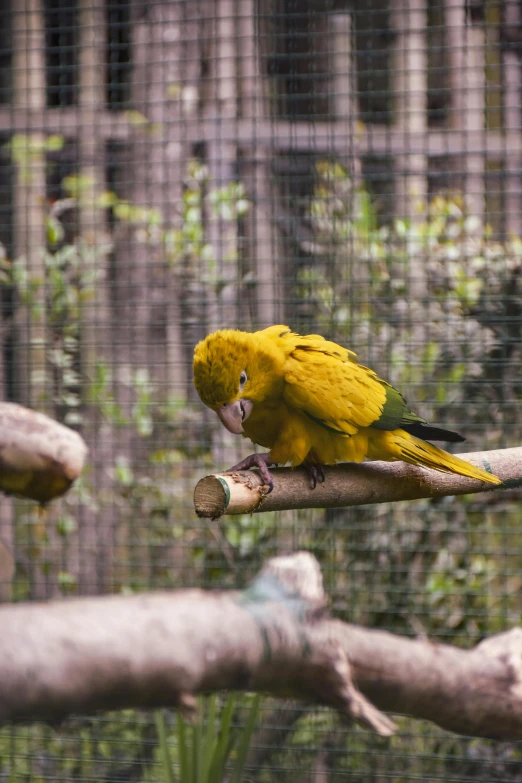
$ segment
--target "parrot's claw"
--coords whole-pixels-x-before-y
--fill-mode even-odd
[[[307,467],[310,479],[310,486],[312,490],[316,488],[318,480],[322,484],[325,480],[325,476],[324,471],[322,466],[313,464]]]
[[[250,455],[232,467],[224,471],[227,473],[251,469],[252,468],[257,467],[265,485],[268,487],[267,494],[271,493],[274,487],[274,481],[267,466],[273,466],[277,464],[269,457],[268,453],[264,454],[254,454]]]

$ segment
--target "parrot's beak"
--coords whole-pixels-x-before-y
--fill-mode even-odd
[[[234,434],[239,434],[243,432],[243,423],[248,417],[252,411],[253,407],[253,403],[247,399],[241,399],[231,404],[224,404],[217,410],[217,414],[225,428],[230,432]]]

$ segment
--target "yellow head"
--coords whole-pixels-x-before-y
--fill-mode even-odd
[[[220,330],[208,336],[196,346],[194,353],[194,383],[201,400],[209,407],[215,410],[226,428],[235,433],[243,432],[242,424],[250,414],[254,406],[268,399],[274,399],[281,394],[284,381],[282,370],[284,357],[274,342],[261,333],[250,333],[233,330]]]

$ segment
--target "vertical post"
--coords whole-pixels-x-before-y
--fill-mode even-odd
[[[82,304],[81,350],[82,384],[86,393],[89,388],[89,380],[95,377],[96,364],[102,361],[112,366],[110,298],[108,288],[108,255],[102,251],[109,238],[104,210],[97,203],[99,196],[106,188],[105,142],[100,130],[106,108],[106,40],[107,32],[105,0],[79,0],[79,113],[78,144],[79,172],[82,184],[78,204],[79,233],[81,238],[92,252],[99,275],[96,283],[95,296]],[[88,508],[82,508],[77,547],[70,547],[71,555],[78,557],[78,562],[68,564],[69,568],[78,573],[78,590],[80,594],[103,592],[112,582],[111,570],[114,560],[114,522],[112,514],[102,508],[93,512]],[[110,466],[113,460],[113,446],[114,430],[109,421],[100,426],[97,409],[85,406],[84,430],[89,446],[92,471],[90,478],[98,496],[102,496],[108,487]]]
[[[427,156],[419,150],[427,144],[427,55],[426,50],[427,0],[394,0],[392,7],[392,24],[395,34],[393,61],[394,133],[401,137],[402,151],[395,159],[395,212],[397,216],[414,220],[422,217],[428,196],[427,175]],[[426,294],[425,262],[423,258],[411,259],[410,291],[413,296],[420,297]],[[413,145],[414,151],[408,151]]]
[[[521,179],[522,159],[520,152],[514,152],[520,148],[518,142],[521,133],[522,113],[522,78],[520,57],[518,52],[508,49],[503,52],[504,78],[504,97],[503,101],[504,111],[505,146],[506,152],[504,162],[504,167],[506,176],[505,191],[505,229],[508,233],[520,236],[522,228],[522,183]],[[507,0],[504,9],[504,22],[506,29],[518,31],[521,27],[522,17],[519,3],[515,0]]]
[[[333,91],[332,98],[336,120],[348,122],[352,119],[354,103],[353,72],[351,30],[351,18],[348,12],[343,13],[333,13],[329,15],[330,44],[332,55],[332,73]]]
[[[110,343],[109,300],[107,289],[107,255],[101,256],[101,248],[108,242],[108,229],[105,218],[105,210],[98,205],[97,200],[106,187],[105,142],[100,130],[106,106],[106,37],[105,0],[81,0],[79,7],[79,113],[80,119],[78,140],[80,173],[82,185],[78,209],[81,238],[93,249],[100,274],[95,298],[83,305],[82,344],[82,361],[84,369],[84,378],[93,371],[96,361],[102,358],[101,352],[106,352]]]
[[[207,144],[207,161],[211,178],[211,189],[221,189],[236,179],[237,163],[237,148],[234,142],[228,140],[232,127],[237,121],[238,100],[237,79],[237,46],[235,7],[235,0],[217,0],[215,6],[216,15],[213,41],[211,66],[215,75],[215,93],[213,97],[211,113],[213,124],[212,137]],[[223,221],[218,215],[211,212],[208,216],[207,235],[216,254],[216,262],[221,283],[220,294],[211,295],[207,310],[207,325],[210,331],[214,331],[225,323],[232,328],[238,326],[239,275],[237,249],[238,243],[237,226]]]
[[[394,130],[402,136],[404,153],[396,157],[396,212],[398,216],[415,216],[419,202],[425,202],[427,195],[427,169],[426,156],[417,152],[409,153],[407,148],[413,143],[418,150],[427,132],[427,66],[426,43],[427,11],[425,0],[394,0],[392,8],[392,22],[395,38],[392,69],[393,75],[393,94]]]
[[[216,68],[216,84],[219,112],[222,117],[234,118],[237,114],[237,82],[236,78],[237,56],[236,47],[237,39],[235,29],[235,9],[236,3],[232,0],[216,0],[216,21],[217,27],[215,41],[214,57]]]
[[[237,12],[238,44],[238,71],[239,77],[238,90],[241,107],[241,114],[242,120],[250,123],[254,130],[257,122],[264,118],[264,107],[268,105],[268,93],[266,80],[261,71],[259,57],[260,41],[256,26],[256,0],[242,0],[238,4]]]
[[[282,252],[273,215],[277,207],[277,195],[271,181],[271,155],[266,146],[269,140],[260,138],[257,143],[253,132],[254,143],[244,149],[241,164],[241,173],[251,204],[251,208],[246,220],[247,250],[255,282],[256,300],[255,327],[262,328],[284,319],[282,295],[277,296],[280,289],[279,271],[282,261]],[[269,116],[267,80],[260,63],[260,42],[256,27],[256,3],[252,0],[242,0],[239,4],[240,64],[241,79],[240,83],[242,120],[251,123],[254,131],[257,123]]]
[[[332,92],[333,112],[336,121],[346,127],[346,154],[348,164],[347,168],[355,185],[360,183],[361,175],[361,162],[356,153],[356,125],[359,114],[357,96],[355,62],[353,55],[352,38],[352,17],[347,11],[342,13],[330,13],[329,18],[329,30],[331,43],[332,61]]]
[[[25,116],[23,123],[25,131],[12,137],[17,146],[18,157],[14,182],[14,212],[13,225],[15,258],[25,260],[29,280],[39,284],[28,304],[18,306],[15,319],[17,333],[16,374],[17,381],[16,400],[30,406],[45,410],[49,407],[47,391],[45,267],[46,232],[45,223],[46,171],[45,133],[46,89],[44,12],[42,0],[21,0],[13,10],[12,20],[13,46],[13,101],[15,114]],[[29,569],[32,595],[36,598],[47,597],[47,581],[43,578],[38,555],[29,562]],[[10,512],[11,521],[6,517],[7,534],[3,541],[9,546],[13,542],[12,523],[12,508],[10,500],[8,505],[2,501],[2,517]],[[37,550],[42,543],[40,534],[31,528],[31,538]]]
[[[184,262],[171,255],[170,235],[181,227],[183,216],[183,189],[187,163],[197,139],[192,126],[200,104],[202,58],[201,54],[202,0],[143,3],[138,0],[131,4],[132,24],[132,104],[139,121],[134,125],[125,152],[129,164],[121,173],[120,192],[135,206],[143,208],[145,219],[139,223],[119,223],[116,233],[117,262],[113,274],[114,301],[119,305],[113,328],[118,350],[114,363],[117,399],[128,417],[132,413],[135,393],[128,379],[131,371],[146,369],[154,386],[165,390],[165,394],[183,400],[189,395],[189,366],[196,330],[201,337],[201,293],[203,286],[194,295],[193,281],[199,270],[185,269]],[[131,465],[139,473],[147,465],[147,447],[133,425],[118,428],[116,449],[131,456]],[[117,547],[128,557],[134,547],[143,545],[145,534],[135,520],[127,519],[119,526]],[[169,433],[158,433],[157,448],[169,447]],[[146,220],[153,208],[152,221]]]
[[[193,140],[189,127],[199,103],[200,50],[198,31],[201,3],[197,0],[148,4],[145,14],[141,3],[135,3],[132,24],[133,67],[132,72],[132,99],[134,107],[148,122],[135,125],[126,153],[132,162],[132,177],[121,182],[121,189],[132,204],[156,210],[161,216],[162,228],[178,228],[181,220],[185,168]],[[116,296],[122,305],[116,330],[121,329],[119,363],[141,368],[154,367],[154,380],[168,387],[169,393],[182,400],[188,394],[185,347],[189,326],[184,330],[182,320],[183,279],[179,269],[172,268],[159,232],[157,242],[143,225],[120,225],[118,229],[118,254],[122,262],[115,271]],[[161,305],[166,309],[165,340],[156,338],[153,314]],[[128,405],[120,388],[121,401]]]
[[[209,331],[214,331],[225,324],[231,328],[239,327],[239,269],[237,224],[223,220],[219,215],[211,211],[208,215],[206,234],[216,255],[215,260],[219,272],[220,288],[219,293],[212,292],[208,298],[206,320]],[[236,145],[218,137],[207,142],[207,163],[210,174],[210,190],[221,189],[236,180],[237,160]]]
[[[198,20],[202,18],[202,0],[193,0],[188,4],[181,2],[171,4],[167,15],[169,35],[164,38],[162,55],[163,71],[157,89],[164,89],[165,85],[173,85],[179,92],[168,102],[158,94],[157,120],[161,122],[160,111],[166,124],[164,129],[165,145],[161,150],[165,180],[164,186],[166,203],[161,205],[161,210],[167,218],[169,226],[179,228],[183,211],[183,186],[187,162],[192,153],[192,140],[189,128],[199,112],[201,93],[200,71],[201,67],[201,32]],[[166,382],[170,395],[180,401],[186,401],[192,390],[192,384],[188,382],[187,362],[191,362],[192,344],[201,337],[187,321],[186,312],[192,317],[191,295],[194,285],[190,275],[185,279],[182,270],[171,268],[167,257],[166,270]],[[148,51],[142,46],[142,54],[147,57]],[[203,298],[196,296],[196,302]]]
[[[22,0],[13,12],[13,57],[14,91],[13,98],[15,111],[28,114],[28,120],[25,124],[30,130],[16,138],[21,159],[17,164],[14,188],[14,256],[25,260],[30,277],[40,283],[32,304],[19,309],[17,320],[20,337],[18,344],[18,400],[32,406],[45,407],[46,387],[46,360],[45,275],[44,254],[46,243],[45,216],[46,177],[45,136],[41,129],[33,128],[34,118],[39,116],[43,125],[46,102],[44,22],[42,0]]]
[[[132,180],[121,184],[132,204],[158,210],[167,229],[180,227],[183,209],[183,184],[187,162],[193,153],[194,137],[191,133],[191,125],[199,109],[201,86],[201,52],[200,27],[204,12],[202,0],[148,3],[145,14],[141,3],[136,1],[132,24],[133,48],[132,93],[133,106],[148,120],[148,127],[136,126],[127,153],[132,161]],[[184,277],[182,269],[173,267],[166,248],[143,240],[143,227],[122,227],[119,231],[121,254],[127,260],[117,272],[118,294],[125,303],[121,319],[125,334],[121,337],[130,352],[127,362],[143,367],[148,364],[154,368],[155,381],[164,384],[171,395],[183,401],[189,394],[187,362],[196,329],[192,323],[191,302],[193,282],[190,276]],[[154,339],[152,312],[161,305],[166,309],[165,340]],[[128,343],[132,334],[133,344]]]
[[[240,4],[233,0],[215,0],[214,7],[215,16],[211,64],[212,74],[215,78],[215,93],[210,98],[210,115],[212,119],[212,132],[206,149],[212,189],[220,189],[237,179],[237,144],[231,140],[233,125],[237,126],[239,102],[238,85],[238,42],[236,30],[237,21],[236,10]],[[239,307],[239,266],[237,225],[224,222],[219,216],[211,212],[208,216],[206,233],[216,255],[216,263],[221,283],[219,292],[210,294],[207,307],[207,327],[210,332],[224,326],[234,328],[240,326]],[[217,464],[231,465],[238,461],[238,442],[223,427],[213,431],[212,442],[213,461]]]
[[[485,208],[485,163],[484,159],[485,141],[485,92],[484,31],[481,24],[472,22],[468,15],[466,0],[445,0],[445,22],[447,30],[447,46],[449,59],[451,104],[450,111],[450,125],[452,129],[461,131],[469,149],[462,156],[461,167],[464,177],[464,187],[468,209],[473,216],[478,218],[482,227]]]
[[[281,272],[283,264],[283,253],[274,214],[277,209],[277,194],[271,180],[272,174],[270,151],[260,145],[245,148],[245,156],[242,162],[241,169],[252,206],[247,218],[247,228],[252,270],[256,285],[256,328],[264,328],[284,320]]]
[[[13,502],[12,498],[0,493],[0,603],[10,601],[12,596],[12,583],[15,572],[15,560],[14,556],[15,546],[15,520]],[[7,399],[7,370],[2,339],[7,325],[3,323],[0,315],[0,394],[3,400]]]

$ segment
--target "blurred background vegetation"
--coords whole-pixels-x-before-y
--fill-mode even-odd
[[[31,504],[4,498],[0,502],[0,545],[16,558],[15,578],[0,573],[1,599],[14,601],[185,586],[242,587],[270,555],[306,547],[320,559],[334,611],[343,619],[408,635],[420,633],[465,646],[520,622],[522,575],[519,491],[340,510],[285,512],[201,522],[192,511],[192,489],[202,474],[234,463],[250,449],[226,433],[197,399],[191,383],[191,356],[195,342],[214,328],[238,326],[249,330],[280,322],[302,332],[319,332],[348,346],[395,385],[422,416],[467,435],[469,450],[521,445],[522,243],[522,100],[519,0],[374,0],[364,4],[325,0],[158,0],[28,0],[0,4],[0,384],[3,397],[43,410],[80,431],[90,446],[90,464],[75,488],[42,517]],[[242,779],[296,781],[521,780],[521,747],[448,736],[433,726],[400,719],[400,734],[387,742],[339,724],[329,713],[264,702]],[[0,734],[0,781],[169,781],[178,777],[183,750],[212,737],[208,722],[187,739],[175,716],[128,712],[71,721],[59,728],[4,729]],[[247,722],[255,705],[242,699],[222,707],[232,727]],[[231,751],[229,774],[240,767],[240,741]],[[219,714],[219,698],[204,714]]]

